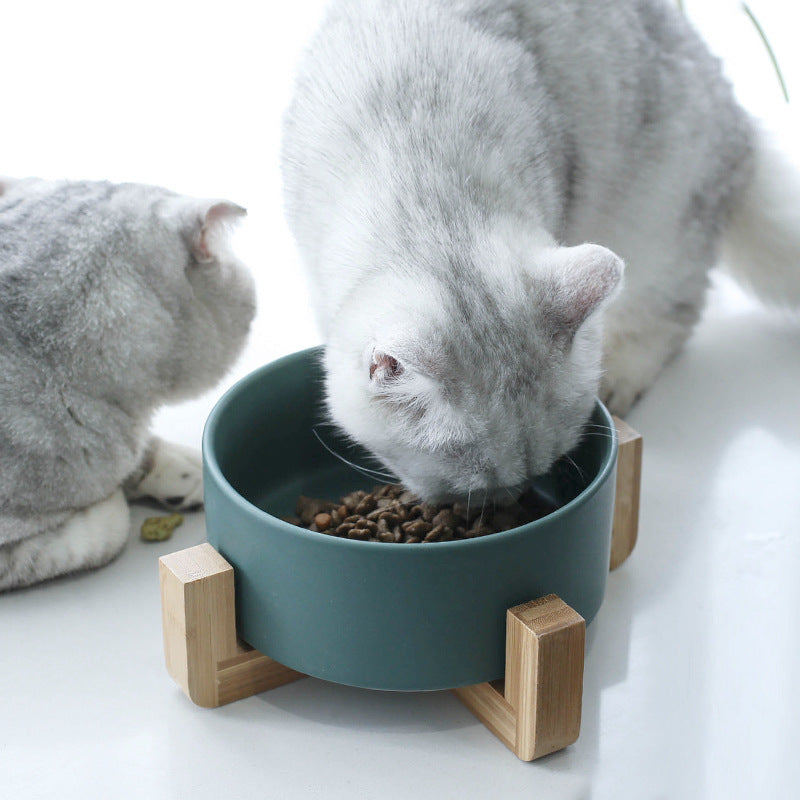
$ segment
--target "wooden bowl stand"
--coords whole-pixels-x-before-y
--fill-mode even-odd
[[[577,739],[580,732],[585,636],[585,620],[557,596],[551,594],[507,610],[505,679],[450,690],[522,760],[530,761],[566,747]],[[165,656],[168,672],[195,704],[205,707],[217,707],[306,677],[257,651],[237,638],[233,567],[208,543],[160,557],[159,563]],[[619,439],[616,492],[610,566],[612,570],[624,562],[634,548],[637,539],[642,451],[642,437],[620,419],[615,418]]]

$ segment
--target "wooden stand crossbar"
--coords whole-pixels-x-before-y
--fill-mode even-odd
[[[580,729],[585,638],[584,618],[553,594],[507,610],[505,680],[452,689],[453,693],[522,760],[532,760],[564,748],[578,739]],[[216,707],[305,677],[237,640],[233,567],[209,544],[203,544],[159,558],[164,645],[167,669],[186,694],[199,706]],[[632,551],[637,537],[642,444],[640,435],[615,418],[620,440],[614,522],[611,552],[611,570],[620,565]]]

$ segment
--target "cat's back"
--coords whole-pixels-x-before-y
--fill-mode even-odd
[[[335,199],[357,181],[376,208],[391,206],[391,197],[453,194],[452,187],[471,176],[475,163],[489,163],[504,153],[525,153],[521,161],[532,162],[550,135],[542,108],[544,99],[535,83],[535,62],[518,41],[475,24],[469,4],[423,0],[340,0],[332,4],[298,64],[293,95],[284,117],[282,164],[285,208],[290,224],[304,232],[297,237],[301,250],[313,252],[338,212]],[[517,185],[529,178],[516,172]]]
[[[531,69],[558,112],[569,116],[569,128],[579,126],[581,118],[620,126],[657,123],[661,111],[679,112],[681,102],[689,105],[688,112],[704,100],[707,104],[730,103],[730,93],[717,62],[680,12],[665,0],[372,0],[334,0],[301,59],[296,78],[296,89],[286,118],[289,149],[298,138],[308,147],[324,142],[332,124],[341,126],[342,145],[364,143],[364,130],[381,115],[391,114],[391,88],[398,108],[406,102],[403,89],[416,92],[418,104],[425,104],[426,94],[440,91],[439,100],[463,99],[470,110],[469,98],[496,88],[492,78],[499,77],[510,91],[496,94],[498,106],[507,99],[518,99]],[[442,94],[444,81],[450,83],[448,94]],[[421,116],[408,124],[426,121]]]
[[[119,251],[127,223],[122,209],[115,213],[115,196],[121,192],[120,187],[104,182],[54,182],[33,179],[19,181],[7,195],[0,197],[0,322],[8,330],[13,326],[19,336],[33,338],[35,329],[42,333],[45,316],[51,329],[60,328],[63,336],[68,334],[69,317],[74,318],[83,312],[83,305],[90,304],[94,295],[103,291],[110,278],[108,266]]]
[[[68,494],[80,504],[85,483],[62,481],[59,471],[68,461],[75,476],[80,476],[86,461],[98,459],[103,451],[97,441],[126,420],[120,405],[101,397],[117,371],[108,355],[116,351],[118,339],[126,338],[132,347],[137,340],[126,335],[125,319],[133,316],[126,285],[131,283],[118,257],[125,238],[124,212],[115,205],[123,190],[106,182],[54,182],[31,179],[6,184],[0,200],[0,511],[20,504],[43,483],[59,505]],[[105,448],[116,455],[117,444],[112,438]]]
[[[487,163],[488,142],[528,199],[542,206],[541,173],[526,183],[519,167],[524,154],[553,171],[559,209],[545,216],[556,221],[551,232],[564,239],[597,239],[626,193],[642,206],[651,186],[673,187],[664,194],[691,195],[705,185],[720,186],[725,197],[735,192],[745,171],[726,177],[731,165],[747,161],[751,133],[748,118],[738,106],[720,65],[677,8],[665,0],[341,0],[334,2],[300,64],[294,98],[287,113],[283,154],[286,208],[290,220],[317,213],[319,225],[325,225],[332,197],[358,166],[373,158],[374,172],[410,171],[409,156],[420,160],[419,171],[444,165],[467,172],[476,163]],[[372,157],[381,147],[388,156]],[[507,180],[500,194],[509,195]],[[313,231],[299,237],[309,242]]]

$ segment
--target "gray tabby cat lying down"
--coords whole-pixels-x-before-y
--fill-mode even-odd
[[[226,223],[246,212],[228,202],[194,200],[155,187],[88,182],[0,181],[0,591],[106,563],[120,552],[128,538],[129,516],[127,500],[148,496],[175,510],[202,504],[202,480],[199,453],[148,436],[149,419],[158,406],[191,397],[216,384],[242,349],[255,309],[254,286],[249,272],[232,255],[226,241]]]
[[[598,392],[614,413],[625,414],[688,337],[702,310],[708,271],[727,244],[727,264],[766,299],[800,307],[800,176],[735,101],[720,66],[669,0],[335,0],[299,66],[295,94],[286,115],[282,160],[287,218],[315,290],[318,320],[324,335],[327,403],[333,421],[391,468],[410,488],[429,500],[448,500],[471,493],[501,501],[576,445]]]

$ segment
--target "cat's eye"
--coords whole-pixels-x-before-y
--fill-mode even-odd
[[[370,379],[373,379],[376,371],[380,369],[381,373],[380,377],[392,379],[397,377],[403,373],[403,367],[395,357],[375,351],[373,354],[373,359],[369,369],[369,373]]]

